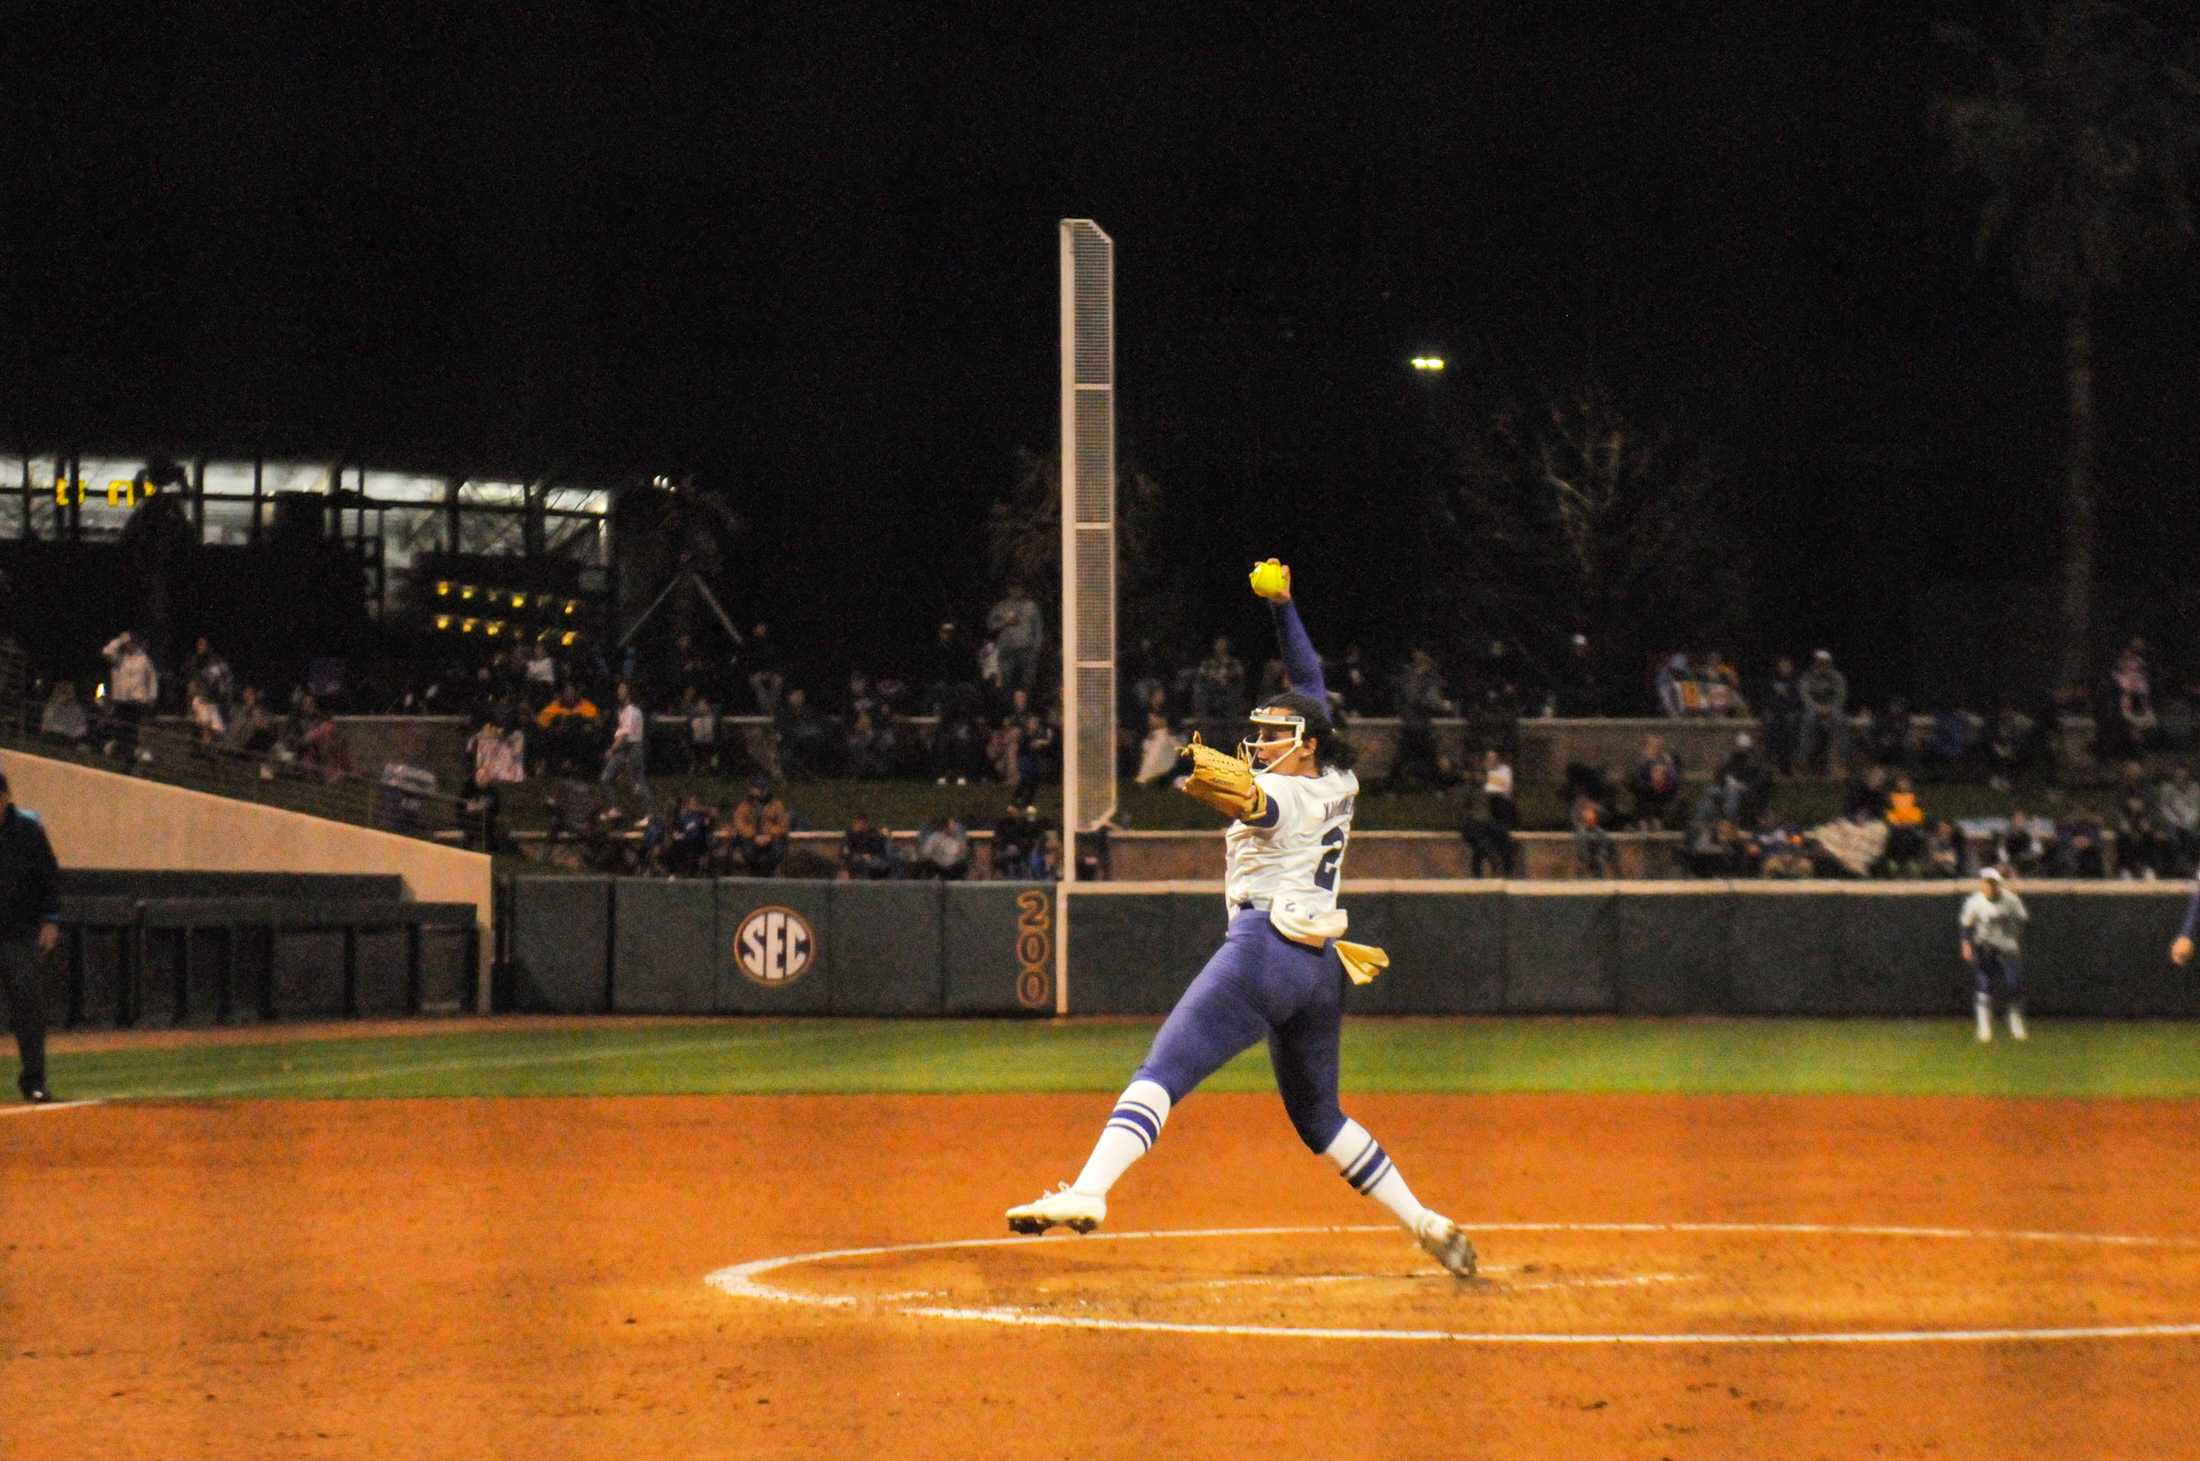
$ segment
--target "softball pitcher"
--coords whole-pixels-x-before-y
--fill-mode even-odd
[[[1322,667],[1291,600],[1288,568],[1272,559],[1253,568],[1253,591],[1270,602],[1292,689],[1268,698],[1251,713],[1253,734],[1234,757],[1196,742],[1184,749],[1193,766],[1183,790],[1233,818],[1225,836],[1226,939],[1180,998],[1115,1107],[1077,1180],[1006,1213],[1011,1231],[1037,1234],[1057,1226],[1088,1233],[1106,1218],[1108,1190],[1155,1142],[1172,1109],[1231,1058],[1265,1036],[1282,1101],[1299,1136],[1358,1192],[1382,1204],[1436,1261],[1462,1280],[1475,1274],[1475,1250],[1454,1221],[1420,1203],[1377,1140],[1340,1110],[1338,1095],[1342,997],[1347,979],[1367,983],[1389,962],[1380,949],[1342,941],[1348,922],[1336,899],[1359,784],[1352,771],[1323,763],[1323,746],[1334,742]]]

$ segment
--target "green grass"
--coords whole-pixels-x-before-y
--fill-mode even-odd
[[[581,1028],[433,1029],[397,1037],[293,1041],[271,1028],[263,1041],[54,1054],[51,1081],[66,1099],[220,1099],[838,1093],[1110,1092],[1120,1088],[1147,1048],[1154,1020],[1017,1021],[721,1020],[658,1024],[608,1018]],[[1363,1018],[1346,1023],[1343,1081],[1348,1092],[1489,1093],[1708,1093],[2200,1097],[2200,1063],[2192,1060],[2193,1026],[2175,1022],[2037,1021],[2031,1042],[1977,1045],[1967,1017],[1941,1021]],[[1271,1090],[1266,1054],[1256,1048],[1217,1073],[1207,1090]]]

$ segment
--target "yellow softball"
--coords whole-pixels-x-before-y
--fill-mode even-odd
[[[1290,569],[1276,558],[1254,563],[1249,579],[1253,592],[1262,598],[1273,599],[1288,597],[1290,592]]]

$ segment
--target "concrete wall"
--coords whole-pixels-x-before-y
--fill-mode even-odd
[[[64,867],[263,872],[381,873],[402,876],[409,896],[418,901],[468,903],[476,906],[482,980],[491,966],[492,876],[489,856],[366,828],[166,785],[108,771],[9,751],[0,753],[15,802],[39,814]],[[487,1006],[487,983],[477,992],[482,1008]]]

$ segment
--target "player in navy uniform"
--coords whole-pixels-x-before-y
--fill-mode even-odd
[[[1265,1036],[1281,1097],[1298,1135],[1311,1150],[1326,1157],[1354,1189],[1384,1205],[1436,1261],[1461,1279],[1473,1276],[1477,1256],[1456,1222],[1420,1203],[1379,1143],[1338,1106],[1339,1050],[1343,993],[1348,979],[1366,983],[1387,960],[1380,950],[1341,941],[1347,922],[1336,895],[1359,783],[1351,770],[1321,764],[1321,749],[1333,736],[1321,664],[1290,600],[1288,570],[1273,561],[1255,568],[1254,588],[1270,601],[1293,689],[1266,699],[1251,715],[1255,737],[1240,748],[1245,763],[1197,747],[1186,791],[1233,815],[1226,837],[1226,939],[1181,997],[1118,1101],[1078,1179],[1006,1213],[1012,1231],[1040,1234],[1057,1225],[1088,1233],[1106,1217],[1106,1192],[1152,1145],[1173,1108],[1227,1061]]]

